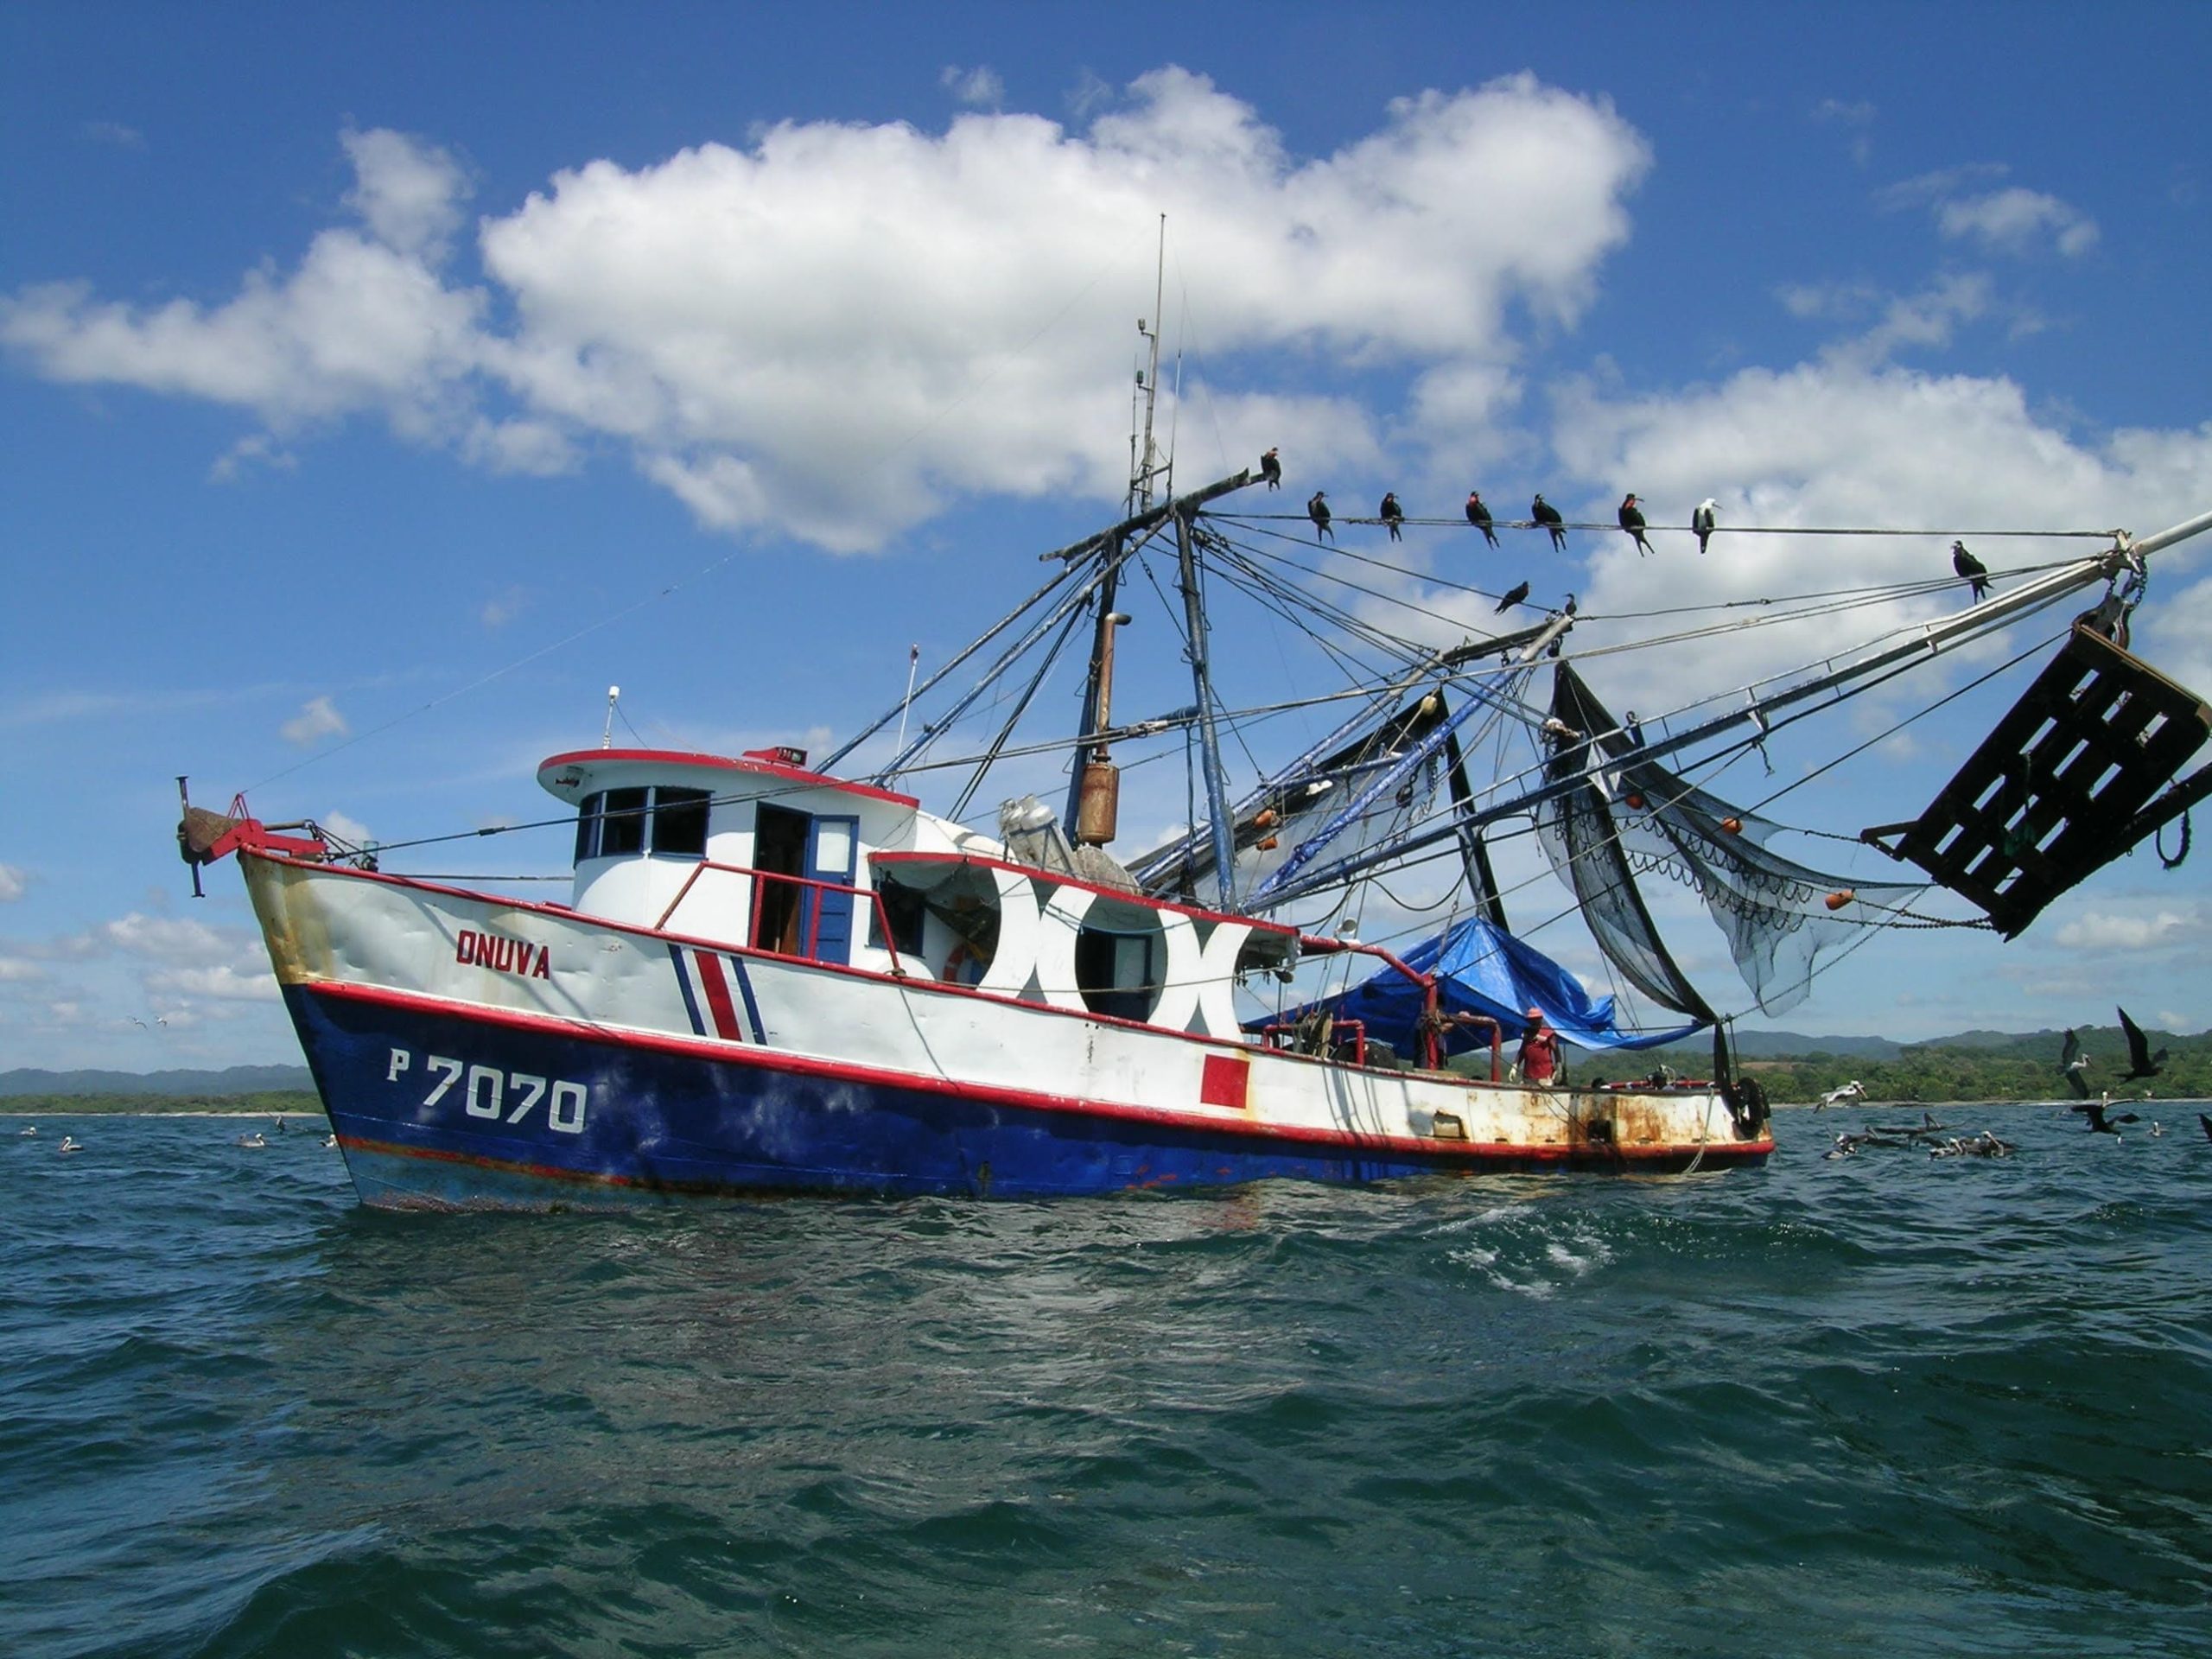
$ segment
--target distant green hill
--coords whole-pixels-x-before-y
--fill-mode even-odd
[[[312,1093],[314,1087],[308,1069],[302,1065],[251,1065],[219,1070],[171,1070],[144,1073],[90,1070],[63,1072],[34,1069],[16,1069],[0,1073],[0,1099],[29,1096],[48,1099],[82,1096],[172,1096],[219,1097],[267,1093]]]
[[[207,1114],[239,1114],[307,1119],[323,1117],[325,1109],[319,1096],[310,1090],[216,1095],[168,1094],[77,1094],[54,1096],[21,1095],[0,1100],[0,1109],[19,1116],[126,1114],[146,1116]]]
[[[2059,1065],[2065,1033],[2056,1029],[2015,1034],[1977,1029],[1916,1045],[1887,1045],[1888,1052],[1808,1046],[1788,1052],[1745,1038],[1738,1044],[1738,1059],[1777,1102],[1809,1102],[1851,1081],[1860,1081],[1871,1099],[1903,1101],[2038,1100],[2072,1098]],[[2108,1090],[2117,1097],[2212,1098],[2212,1033],[2192,1037],[2146,1029],[2151,1049],[2170,1051],[2158,1077],[2122,1084],[2129,1063],[2125,1035],[2117,1026],[2075,1028],[2088,1060],[2083,1076],[2092,1096]],[[1712,1070],[1708,1042],[1634,1054],[1580,1056],[1573,1076],[1632,1076],[1660,1062],[1685,1075],[1703,1076]],[[1809,1045],[1836,1039],[1797,1039]]]

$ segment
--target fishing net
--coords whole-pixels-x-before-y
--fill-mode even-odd
[[[1235,809],[1233,838],[1237,887],[1254,907],[1264,907],[1325,849],[1341,860],[1383,845],[1431,813],[1439,791],[1448,785],[1454,799],[1464,798],[1467,788],[1454,733],[1474,708],[1448,710],[1441,690],[1425,693],[1362,730],[1344,731],[1268,779]],[[1211,833],[1203,826],[1132,862],[1130,868],[1147,891],[1160,896],[1202,893],[1216,877]]]
[[[1630,982],[1662,1005],[1709,1020],[1712,1013],[1668,952],[1635,882],[1637,875],[1662,875],[1695,891],[1728,939],[1732,958],[1764,1012],[1777,1014],[1804,1000],[1819,964],[1875,926],[1891,924],[1919,885],[1853,883],[1772,853],[1764,843],[1782,826],[1736,807],[1643,755],[1640,741],[1620,726],[1569,666],[1555,670],[1552,718],[1546,725],[1548,782],[1567,786],[1537,809],[1539,838],[1554,868],[1575,892],[1600,950]]]

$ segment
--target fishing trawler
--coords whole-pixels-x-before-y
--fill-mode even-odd
[[[1046,1197],[1295,1178],[1333,1183],[1492,1172],[1677,1173],[1760,1164],[1774,1149],[1766,1101],[1732,1058],[1726,1017],[1676,963],[1638,886],[1655,874],[1684,882],[1712,913],[1758,1006],[1774,1013],[1802,997],[1819,968],[1940,886],[2009,936],[2063,890],[2187,810],[2211,771],[2174,781],[2212,728],[2212,710],[2125,649],[2151,553],[2212,525],[2212,514],[2139,541],[2121,533],[1980,600],[1665,718],[1615,717],[1564,647],[1580,622],[1570,603],[1529,625],[1434,647],[1370,627],[1357,641],[1373,671],[1296,706],[1327,713],[1327,734],[1233,790],[1219,731],[1233,716],[1211,673],[1209,595],[1249,592],[1360,635],[1360,623],[1269,562],[1270,516],[1239,500],[1274,468],[1247,469],[1178,495],[1151,440],[1148,404],[1125,517],[1044,557],[1046,584],[817,764],[797,747],[704,755],[601,741],[546,758],[537,780],[575,815],[569,899],[541,903],[404,874],[319,827],[187,807],[179,843],[193,868],[237,856],[285,1000],[360,1198],[372,1205],[554,1208],[766,1192]],[[1697,779],[1801,719],[2099,588],[2021,704],[1918,819],[1866,829],[1863,840],[1927,877],[1879,885],[1830,875],[1772,849],[1777,824]],[[1153,554],[1172,561],[1193,702],[1166,715],[1116,726],[1111,707],[1129,575]],[[1508,823],[1531,830],[1619,987],[1602,996],[1509,928],[1487,838]],[[1180,745],[1191,766],[1190,827],[1125,862],[1116,856],[1122,751]],[[1045,745],[1009,741],[1060,645],[1089,635],[1078,730]],[[909,792],[989,687],[1012,703],[945,812]],[[1417,938],[1362,907],[1382,874],[1444,863],[1451,911]],[[967,809],[995,763],[1049,752],[1068,773],[1064,807],[1016,795],[979,828]],[[1710,1076],[1639,1075],[1634,1052],[1711,1032]],[[1578,1053],[1569,1077],[1509,1054],[1538,1016]],[[1525,757],[1478,778],[1475,754]]]

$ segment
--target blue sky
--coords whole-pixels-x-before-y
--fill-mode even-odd
[[[1538,488],[1576,517],[1605,516],[1630,487],[1668,524],[1709,494],[1740,523],[2159,528],[2212,506],[2212,376],[2202,289],[2212,249],[2212,151],[2200,105],[2212,19],[2204,6],[1802,7],[1151,7],[74,6],[0,10],[0,1065],[152,1068],[294,1058],[233,872],[195,903],[170,841],[177,772],[208,805],[244,787],[264,818],[314,817],[391,842],[549,816],[536,761],[598,738],[612,682],[639,738],[691,748],[831,743],[897,697],[912,642],[930,665],[1040,579],[1033,556],[1111,518],[1126,467],[1133,320],[1151,315],[1157,216],[1168,214],[1166,340],[1179,359],[1178,478],[1202,482],[1282,446],[1294,501],[1320,486],[1348,512],[1394,486],[1416,516],[1451,516],[1471,484],[1516,514]],[[2166,874],[2140,852],[2057,904],[2024,940],[1925,932],[1876,939],[1779,1024],[1895,1035],[2107,1020],[2116,996],[2145,1023],[2207,1027],[2203,861]],[[1640,568],[1606,537],[1481,568],[1461,540],[1413,537],[1393,590],[1427,601],[1422,571],[1496,590],[1517,574],[1609,613],[1942,575],[1942,543],[1720,543],[1701,565],[1679,540]],[[1784,817],[1844,832],[1913,814],[2016,689],[2018,675],[1791,796]],[[1670,666],[1652,652],[1590,664],[1599,694],[1646,708],[1777,667],[1807,644],[1782,632]],[[2136,639],[2168,673],[2212,687],[2212,591],[2201,548],[2163,562]],[[1224,695],[1258,703],[1302,681],[1293,645],[1255,632],[1224,644]],[[543,875],[566,850],[558,833],[470,842],[410,869]],[[1734,783],[1758,795],[1910,711],[1900,702],[1842,716],[1835,742]],[[1133,632],[1123,711],[1187,702],[1170,651],[1143,663]],[[1125,852],[1180,817],[1180,781],[1133,787]],[[1748,1001],[1715,945],[1684,953],[1726,1007]],[[1555,929],[1538,943],[1596,977],[1595,957]],[[1039,704],[1074,720],[1064,674]],[[1844,873],[1889,877],[1835,843]],[[1046,762],[1007,781],[1049,789]]]

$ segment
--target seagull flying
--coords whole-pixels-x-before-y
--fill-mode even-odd
[[[1986,566],[1965,548],[1962,542],[1955,540],[1952,550],[1952,561],[1955,571],[1958,576],[1971,582],[1973,601],[1977,603],[1987,594],[1989,585]]]
[[[1494,532],[1492,514],[1482,499],[1478,491],[1472,491],[1468,495],[1465,510],[1468,521],[1479,529],[1491,547],[1497,548],[1499,544]]]
[[[1530,584],[1524,580],[1509,590],[1502,596],[1495,608],[1497,613],[1501,613],[1526,600],[1530,590]]]
[[[1268,490],[1278,490],[1281,486],[1282,473],[1277,448],[1270,448],[1260,459],[1259,467],[1262,476]]]
[[[1401,527],[1405,515],[1394,492],[1389,492],[1382,497],[1378,512],[1378,516],[1385,524],[1393,541],[1402,540]]]
[[[1309,500],[1307,506],[1308,514],[1317,529],[1317,541],[1324,537],[1333,542],[1333,534],[1331,529],[1332,513],[1326,504],[1324,492],[1317,490]]]
[[[1632,493],[1625,496],[1618,514],[1621,529],[1633,537],[1641,557],[1653,551],[1644,535],[1646,518],[1638,507],[1639,498]]]
[[[1709,498],[1700,503],[1694,512],[1691,526],[1697,537],[1700,554],[1704,555],[1707,550],[1707,543],[1717,524],[1717,502]]]
[[[2121,1007],[2117,1012],[2128,1044],[2130,1054],[2130,1070],[2120,1079],[2122,1083],[2159,1076],[2169,1051],[2162,1046],[2154,1055],[2150,1052],[2146,1037]]]
[[[1566,544],[1563,518],[1557,509],[1550,505],[1539,492],[1534,498],[1531,512],[1532,520],[1548,531],[1555,550],[1565,551]]]

